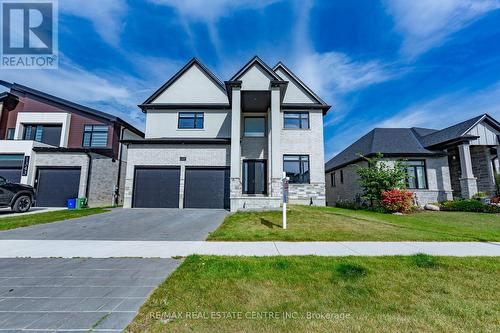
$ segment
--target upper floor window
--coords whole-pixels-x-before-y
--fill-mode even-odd
[[[107,147],[108,137],[108,126],[104,125],[85,125],[84,128],[83,143],[83,147]]]
[[[284,155],[283,158],[284,163],[283,164],[283,170],[286,174],[286,176],[290,178],[290,183],[309,183],[310,181],[309,159],[309,155]]]
[[[309,129],[309,112],[290,112],[286,111],[285,113],[284,111],[284,128],[287,129]]]
[[[43,124],[24,124],[23,140],[31,140],[48,144],[54,146],[59,146],[60,144],[62,125]]]
[[[330,174],[331,180],[331,186],[334,187],[336,186],[336,174],[337,173],[333,172]]]
[[[343,170],[340,170],[340,183],[343,184],[344,182],[344,175]]]
[[[414,160],[412,161],[405,161],[404,163],[406,167],[407,176],[406,181],[408,189],[427,189],[427,178],[426,174],[425,161],[421,160]]]
[[[179,112],[178,127],[180,129],[203,129],[204,127],[204,113],[202,112]]]
[[[249,137],[265,137],[266,127],[266,122],[265,117],[245,117],[244,120],[244,136]]]
[[[8,128],[7,130],[6,139],[9,140],[14,140],[15,130],[15,128]]]

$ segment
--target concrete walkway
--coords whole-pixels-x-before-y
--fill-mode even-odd
[[[208,255],[247,256],[308,255],[331,256],[373,256],[396,255],[410,255],[420,253],[441,256],[500,256],[500,243],[474,242],[269,242],[217,242],[195,241],[110,241],[88,240],[0,240],[0,258],[16,258],[20,257],[41,258],[108,258],[131,257],[154,258],[170,258],[195,254]]]

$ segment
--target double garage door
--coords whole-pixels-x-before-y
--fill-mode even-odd
[[[180,181],[181,171],[180,167],[136,167],[134,179],[133,206],[139,208],[179,208],[180,188]],[[229,168],[208,167],[198,168],[191,167],[186,167],[184,181],[184,208],[229,208]]]

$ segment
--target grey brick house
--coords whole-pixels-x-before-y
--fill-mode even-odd
[[[66,206],[68,198],[86,197],[90,206],[107,206],[121,203],[123,199],[127,154],[126,147],[119,141],[128,138],[143,138],[143,133],[120,118],[43,92],[20,84],[6,82],[0,80],[0,84],[9,90],[0,94],[0,176],[12,181],[34,186],[37,192],[37,206]]]
[[[325,206],[324,158],[323,145],[323,117],[330,107],[281,62],[271,68],[258,57],[254,57],[227,81],[223,83],[197,59],[192,59],[178,72],[140,106],[146,116],[145,139],[123,141],[128,147],[128,156],[124,207],[222,208],[229,208],[233,211],[244,209],[271,209],[279,207],[281,196],[281,180],[284,171],[291,178],[290,202]]]
[[[386,161],[404,160],[407,165],[407,185],[415,194],[418,204],[423,205],[427,203],[448,200],[455,198],[470,198],[478,192],[485,192],[490,195],[495,195],[495,173],[500,172],[499,160],[500,146],[500,123],[489,115],[484,114],[440,130],[421,128],[375,128],[327,162],[325,166],[327,205],[333,205],[340,200],[356,201],[362,192],[358,183],[357,168],[368,164],[358,155],[370,157],[379,152],[383,154]]]

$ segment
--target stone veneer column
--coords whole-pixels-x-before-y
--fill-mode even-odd
[[[460,180],[461,190],[461,196],[466,199],[471,198],[478,192],[477,180],[474,176],[472,169],[472,161],[470,153],[470,148],[469,143],[465,143],[458,146],[461,166],[461,176]]]
[[[230,198],[241,197],[242,193],[241,168],[241,95],[241,85],[234,84],[231,90],[232,98],[231,121],[231,143],[230,188]],[[239,207],[236,206],[237,200],[231,200],[231,211],[236,211]]]
[[[280,137],[281,129],[280,93],[280,89],[279,85],[272,85],[271,90],[271,119],[270,123],[271,127],[271,152],[270,150],[269,155],[271,166],[271,196],[276,197],[281,197],[281,182],[283,170],[283,163],[281,153]]]

